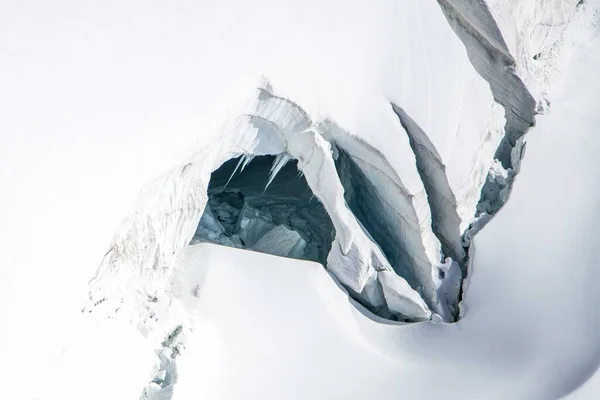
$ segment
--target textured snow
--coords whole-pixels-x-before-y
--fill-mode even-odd
[[[537,0],[533,1],[503,0],[485,0],[497,23],[508,49],[515,59],[517,71],[523,79],[529,90],[538,99],[546,95],[560,71],[560,65],[564,59],[564,51],[562,34],[574,17],[577,10],[584,6],[585,1],[573,0]]]

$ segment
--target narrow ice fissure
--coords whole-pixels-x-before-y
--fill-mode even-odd
[[[449,24],[464,45],[470,62],[477,72],[489,85],[495,101],[505,108],[504,136],[496,149],[493,162],[489,169],[485,182],[481,190],[473,221],[462,234],[462,245],[469,255],[470,245],[473,239],[508,201],[515,179],[518,174],[525,151],[525,136],[530,128],[534,125],[539,106],[532,93],[517,72],[517,64],[507,45],[497,21],[485,1],[473,0],[438,0],[439,5]],[[462,263],[463,279],[467,278],[468,255]],[[418,151],[413,147],[418,160]],[[432,214],[435,207],[432,203]],[[532,56],[537,59],[539,54]],[[408,128],[409,136],[412,129]],[[424,181],[427,188],[426,177]]]
[[[158,361],[151,381],[143,390],[139,400],[169,400],[173,398],[175,386],[178,380],[176,360],[181,351],[180,336],[183,329],[182,325],[177,325],[167,336],[160,346],[155,352]]]
[[[479,225],[485,224],[489,219],[484,214],[495,215],[508,200],[514,179],[519,170],[524,151],[524,135],[533,124],[537,105],[536,101],[516,71],[516,62],[511,55],[496,21],[484,1],[468,0],[437,0],[450,25],[464,45],[471,63],[480,76],[488,82],[495,100],[505,108],[505,135],[495,153],[495,164],[487,176],[477,208],[476,217],[484,216]],[[464,237],[465,242],[469,241],[472,234]],[[475,226],[471,229],[481,230],[481,226]]]

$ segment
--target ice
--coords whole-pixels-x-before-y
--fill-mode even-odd
[[[431,269],[433,264],[428,257],[422,238],[422,233],[410,197],[397,175],[390,171],[386,160],[366,143],[337,136],[336,144],[339,148],[336,167],[345,191],[344,196],[348,206],[374,242],[379,246],[394,271],[401,276],[414,288],[420,287],[422,295],[426,301],[434,307],[436,302],[431,277]],[[440,257],[438,253],[432,257]]]
[[[404,318],[408,321],[428,320],[431,316],[431,312],[427,306],[419,296],[408,297],[407,293],[413,293],[407,283],[397,275],[390,271],[382,271],[378,273],[378,278],[381,283],[386,302],[391,312],[396,313],[402,318]]]
[[[525,135],[533,124],[535,115],[548,109],[549,105],[546,94],[558,68],[562,33],[572,19],[581,2],[556,0],[541,4],[530,1],[514,0],[504,1],[438,0],[450,24],[465,45],[471,62],[480,75],[489,83],[495,100],[504,107],[506,122],[504,128],[505,134],[495,151],[494,164],[496,170],[490,169],[477,206],[477,216],[485,213],[494,215],[503,207],[509,197],[515,177],[519,172],[525,148]],[[497,175],[497,163],[505,170],[504,176]],[[545,60],[539,60],[543,53]],[[481,226],[485,219],[478,222]]]
[[[302,238],[299,233],[288,228],[282,225],[278,225],[263,236],[253,245],[250,248],[256,251],[284,257],[297,258],[301,258],[302,255],[306,246],[306,242]]]
[[[204,213],[201,217],[197,232],[196,232],[195,236],[202,236],[212,241],[216,241],[225,233],[225,229],[223,227],[219,222],[216,217],[212,212],[209,205],[206,205]]]
[[[305,179],[298,175],[297,162],[292,161],[283,166],[268,188],[264,189],[276,156],[258,156],[244,170],[229,180],[231,173],[237,163],[235,159],[228,161],[213,173],[209,186],[209,203],[212,209],[227,208],[232,217],[228,234],[232,239],[241,240],[241,247],[250,248],[268,232],[277,226],[282,225],[299,234],[307,244],[300,254],[296,253],[302,258],[325,263],[334,235],[334,229],[328,215],[320,202],[312,197],[313,195]],[[229,204],[223,200],[229,199]]]
[[[291,160],[291,157],[286,153],[282,153],[278,155],[277,156],[270,171],[269,181],[267,183],[265,187],[265,191],[266,190],[280,170],[285,166],[285,164]]]
[[[245,202],[239,216],[239,221],[237,229],[240,238],[246,246],[251,247],[262,237],[268,232],[274,228],[275,226],[271,219],[268,215],[248,205],[249,204]]]

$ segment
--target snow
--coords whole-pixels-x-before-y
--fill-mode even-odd
[[[303,253],[306,243],[297,232],[289,229],[283,225],[279,225],[266,233],[252,248],[253,250],[265,253],[284,257],[297,258]]]
[[[576,0],[524,1],[512,0],[485,0],[492,14],[497,22],[508,49],[515,59],[518,73],[525,81],[528,88],[538,99],[547,94],[558,74],[564,57],[562,46],[562,34],[574,17],[577,10],[582,8],[585,2]]]
[[[140,340],[141,335],[130,324],[116,321],[94,321],[85,315],[76,319],[69,327],[65,347],[42,374],[35,373],[35,364],[29,369],[18,371],[29,380],[29,386],[8,387],[6,396],[10,398],[30,398],[35,394],[34,399],[56,398],[69,399],[87,398],[94,399],[117,399],[138,398],[142,389],[146,386],[152,369],[154,354],[150,343]],[[28,393],[32,388],[36,389],[36,393]],[[11,363],[14,369],[19,364]],[[11,382],[7,380],[7,386]]]
[[[492,102],[491,90],[470,64],[466,52],[435,2],[274,2],[141,2],[133,0],[119,3],[3,4],[0,16],[0,133],[0,178],[7,190],[1,205],[0,301],[4,320],[2,336],[5,358],[0,377],[7,398],[104,398],[136,398],[155,378],[164,383],[174,354],[161,343],[177,324],[184,326],[182,355],[178,356],[174,398],[238,398],[241,393],[263,398],[406,397],[517,398],[557,398],[574,390],[596,371],[598,360],[596,304],[595,225],[598,85],[594,78],[599,62],[597,35],[576,37],[585,46],[573,47],[561,30],[573,15],[573,2],[487,2],[528,89],[550,110],[529,133],[528,153],[508,205],[476,237],[467,288],[457,325],[428,322],[406,325],[382,321],[351,301],[319,264],[204,244],[189,247],[206,203],[209,174],[226,160],[244,153],[281,154],[287,144],[298,159],[314,144],[328,169],[306,175],[321,197],[332,194],[330,182],[318,181],[323,176],[338,176],[329,139],[344,136],[324,126],[352,134],[341,149],[359,155],[381,153],[358,166],[364,173],[374,161],[380,166],[366,175],[370,181],[402,183],[385,187],[384,200],[405,189],[398,210],[415,215],[418,237],[409,247],[423,246],[432,291],[447,292],[449,287],[435,279],[439,267],[453,269],[438,258],[441,245],[431,227],[432,211],[410,140],[390,104],[397,104],[428,136],[440,158],[457,204],[461,232],[473,219],[480,192],[502,133],[501,109]],[[390,298],[388,291],[377,292],[377,275],[387,275],[417,306],[420,300],[392,270],[360,221],[344,207],[340,189],[327,206],[330,215],[337,216],[335,252],[360,264],[375,253],[371,266],[345,282],[369,299]],[[278,138],[273,115],[263,119],[255,94],[265,76],[277,94],[296,103],[305,113],[304,119],[286,109],[277,110],[290,135],[308,119],[311,135]],[[573,396],[592,399],[598,388],[596,375]],[[82,316],[86,282],[105,254]],[[358,272],[340,261],[337,277]],[[173,257],[201,257],[202,263],[190,259],[173,267]],[[596,4],[592,1],[582,7],[592,17]],[[506,180],[505,171],[496,167],[494,174]]]

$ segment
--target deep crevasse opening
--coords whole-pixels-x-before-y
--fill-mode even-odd
[[[243,248],[279,256],[315,261],[325,265],[335,234],[333,223],[322,205],[313,194],[304,177],[298,170],[296,161],[291,161],[284,165],[267,187],[272,166],[276,163],[276,156],[260,156],[253,159],[242,168],[243,158],[236,158],[228,160],[212,173],[208,189],[208,202],[191,243],[205,242],[216,243],[232,247]]]

